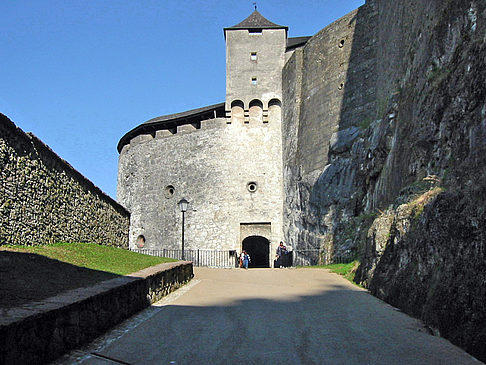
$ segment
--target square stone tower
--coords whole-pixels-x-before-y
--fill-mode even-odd
[[[226,115],[232,121],[244,119],[245,122],[258,117],[258,110],[252,111],[252,107],[259,107],[262,111],[263,122],[268,121],[268,109],[272,104],[281,102],[282,96],[282,70],[284,66],[288,27],[275,24],[263,17],[256,9],[250,16],[237,25],[224,29],[226,44],[226,100],[225,105]]]

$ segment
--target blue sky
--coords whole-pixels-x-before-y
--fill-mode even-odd
[[[225,48],[223,28],[239,23],[253,11],[253,1],[219,0],[196,1],[180,0],[61,0],[1,0],[0,5],[2,28],[0,34],[1,59],[0,64],[0,111],[26,132],[32,132],[50,146],[54,151],[108,194],[116,199],[116,187],[118,154],[116,147],[119,140],[127,131],[151,118],[222,102],[225,97]],[[363,4],[365,0],[312,0],[290,1],[262,0],[257,2],[258,10],[272,22],[289,26],[289,37],[312,35],[330,23]]]

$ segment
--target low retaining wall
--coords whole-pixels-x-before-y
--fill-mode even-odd
[[[132,274],[101,282],[91,287],[75,289],[44,300],[5,310],[0,311],[0,364],[39,364],[52,361],[68,351],[92,340],[110,328],[157,301],[193,278],[193,267],[191,262],[177,262],[157,265]]]

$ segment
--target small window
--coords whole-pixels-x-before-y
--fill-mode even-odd
[[[258,187],[257,183],[252,181],[247,184],[247,188],[250,193],[253,193],[257,191]]]
[[[167,185],[164,190],[164,194],[167,199],[171,198],[174,194],[175,193],[175,189],[174,186],[170,185]]]
[[[145,245],[146,240],[144,236],[145,235],[139,235],[137,238],[136,246],[139,248],[143,248]]]
[[[255,52],[251,52],[250,56],[250,60],[253,61],[257,61],[257,53]]]
[[[262,29],[260,28],[255,28],[247,30],[249,31],[250,35],[257,35],[262,34]]]
[[[256,77],[252,77],[251,81],[252,85],[257,85],[257,78]]]

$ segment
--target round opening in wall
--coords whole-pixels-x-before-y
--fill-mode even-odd
[[[258,188],[258,186],[256,182],[250,182],[247,184],[247,188],[249,192],[254,193]]]
[[[342,40],[340,41],[338,46],[340,47],[338,48],[343,48],[345,41],[346,40]]]
[[[170,185],[167,185],[164,190],[164,194],[166,198],[170,198],[174,195],[175,191],[175,190],[174,186]]]
[[[145,235],[139,235],[137,238],[136,246],[139,248],[143,248],[145,246],[145,242],[146,240],[144,236]]]
[[[342,90],[344,86],[344,83],[341,83],[338,88],[340,90]]]

